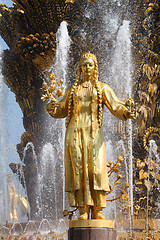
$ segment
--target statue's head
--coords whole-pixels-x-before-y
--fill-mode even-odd
[[[85,71],[85,66],[87,62],[90,66],[90,74],[93,74],[94,75],[94,79],[97,80],[98,78],[98,69],[97,60],[96,56],[89,51],[84,53],[81,56],[79,63],[79,70],[84,74],[86,70]]]
[[[97,65],[97,59],[95,55],[91,53],[90,52],[90,51],[83,53],[81,56],[80,60],[79,65],[82,65],[83,61],[85,61],[86,59],[90,59],[95,63],[93,64]]]

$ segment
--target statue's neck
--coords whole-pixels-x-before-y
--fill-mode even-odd
[[[83,76],[82,82],[89,82],[93,83],[93,76],[90,76],[86,75],[88,76]]]

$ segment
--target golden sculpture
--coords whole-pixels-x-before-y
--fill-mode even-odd
[[[98,71],[97,60],[95,56],[89,52],[82,54],[79,64],[75,83],[67,89],[61,101],[53,100],[47,104],[47,110],[52,117],[57,118],[66,118],[66,126],[67,128],[65,142],[65,190],[68,194],[70,206],[74,207],[78,207],[80,214],[79,220],[85,220],[89,218],[89,213],[91,209],[91,219],[106,219],[102,213],[102,209],[106,207],[106,193],[110,190],[106,162],[106,157],[104,140],[102,126],[102,117],[104,104],[108,108],[113,115],[122,120],[126,120],[134,117],[133,109],[128,109],[125,104],[118,99],[111,88],[106,84],[98,81]]]
[[[18,221],[18,216],[17,209],[18,199],[19,201],[18,197],[18,194],[16,192],[14,183],[12,179],[13,175],[14,174],[8,174],[8,185],[9,201],[9,210],[11,223],[13,221]]]
[[[19,221],[18,210],[17,212],[18,203],[19,205],[20,203],[23,216],[29,213],[30,209],[30,208],[28,201],[24,197],[20,195],[22,194],[17,194],[15,187],[14,181],[12,180],[13,174],[8,174],[8,186],[9,202],[9,210],[10,218],[11,222],[16,221],[18,222]]]

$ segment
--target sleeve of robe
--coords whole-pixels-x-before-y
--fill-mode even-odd
[[[124,116],[124,112],[129,110],[126,107],[124,102],[120,101],[111,88],[106,84],[104,84],[102,88],[102,100],[103,102],[114,116],[122,120],[126,120],[128,119]]]
[[[62,99],[60,99],[62,100],[58,102],[58,106],[57,107],[53,107],[52,104],[53,100],[51,100],[51,102],[47,104],[46,108],[48,112],[52,117],[57,118],[65,118],[67,115],[68,110],[68,106],[69,98],[70,88],[68,88],[65,92],[65,93]]]

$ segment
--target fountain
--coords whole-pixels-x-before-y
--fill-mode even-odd
[[[9,165],[26,190],[31,210],[27,225],[22,223],[22,228],[17,224],[0,227],[0,234],[8,234],[15,238],[15,233],[22,239],[22,232],[26,237],[33,235],[38,238],[42,233],[46,236],[50,234],[50,238],[65,238],[68,222],[61,219],[63,210],[69,208],[64,191],[63,138],[64,140],[64,121],[58,122],[46,116],[45,105],[41,99],[42,93],[42,81],[48,81],[50,74],[54,73],[57,79],[64,79],[64,88],[73,83],[75,78],[73,69],[80,56],[81,52],[89,50],[97,55],[99,66],[100,80],[110,85],[121,100],[128,97],[134,97],[136,104],[136,120],[125,124],[118,122],[106,112],[104,115],[106,152],[107,160],[114,162],[118,155],[122,155],[125,161],[121,164],[122,178],[122,184],[129,183],[130,187],[128,191],[129,200],[109,203],[104,216],[115,218],[118,239],[138,238],[159,239],[159,188],[159,141],[160,137],[159,118],[159,60],[158,56],[159,6],[159,1],[150,1],[144,0],[136,2],[128,0],[127,3],[121,0],[97,1],[80,0],[70,1],[32,1],[14,0],[14,7],[8,7],[4,4],[0,4],[1,24],[1,34],[10,49],[4,52],[2,66],[3,80],[14,94],[23,114],[23,122],[25,130],[17,147],[20,160]],[[1,147],[1,153],[5,186],[0,192],[0,204],[7,206],[4,211],[0,211],[2,217],[0,224],[4,225],[6,221],[10,222],[9,215],[9,205],[7,183],[7,177],[6,154],[7,148]],[[5,119],[2,119],[1,129],[1,146],[7,145],[2,143],[6,141],[5,124]],[[1,111],[4,111],[4,89],[1,82]],[[111,197],[116,197],[119,193],[118,187]],[[111,181],[116,180],[113,175]]]

